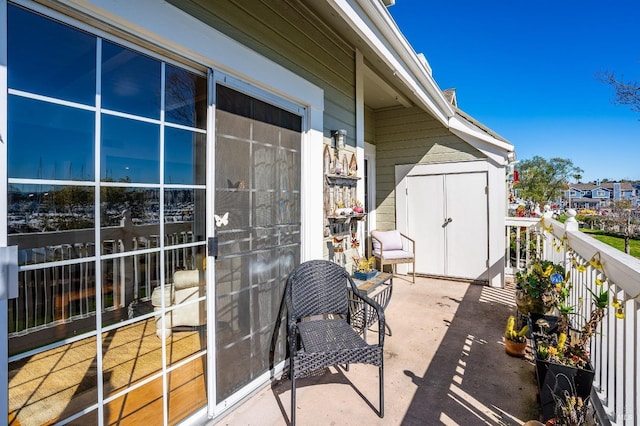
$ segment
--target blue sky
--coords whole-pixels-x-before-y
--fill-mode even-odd
[[[567,0],[559,1],[541,0],[534,2],[508,0],[439,2],[420,0],[396,0],[396,4],[388,9],[416,53],[424,53],[432,68],[434,77],[441,89],[456,88],[458,107],[513,143],[519,160],[529,159],[536,155],[549,159],[554,157],[567,158],[584,170],[583,181],[606,178],[614,180],[625,179],[640,180],[640,113],[633,113],[628,106],[613,105],[614,93],[612,88],[596,79],[597,72],[611,71],[626,81],[640,81],[640,33],[639,28],[640,0],[584,1]]]

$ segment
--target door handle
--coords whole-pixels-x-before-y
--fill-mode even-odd
[[[445,221],[442,226],[443,228],[453,221],[454,220],[450,217],[446,219],[445,220]]]

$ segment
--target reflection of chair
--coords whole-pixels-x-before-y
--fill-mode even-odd
[[[205,286],[204,271],[196,270],[181,270],[174,273],[172,284],[166,284],[164,294],[165,308],[169,308],[173,306],[197,299],[205,294]],[[165,313],[165,317],[164,330],[162,327],[162,316],[158,313],[156,317],[156,332],[159,337],[165,336],[167,337],[171,336],[173,327],[182,326],[197,326],[205,324],[206,320],[205,303],[202,301],[198,303],[179,307]],[[156,312],[161,311],[162,297],[161,287],[157,287],[153,290],[152,297],[152,303]]]
[[[412,270],[413,280],[415,284],[415,241],[412,239],[396,230],[384,231],[376,230],[371,232],[372,254],[380,264],[380,271],[383,270],[384,265],[392,265],[393,272],[395,273],[395,265],[398,264],[410,263],[414,266]]]
[[[285,297],[288,313],[288,341],[290,358],[289,371],[291,382],[291,424],[295,425],[295,393],[296,379],[333,365],[357,363],[371,364],[379,367],[379,375],[380,417],[384,416],[383,371],[384,313],[380,305],[359,291],[351,278],[344,268],[332,262],[324,260],[313,260],[301,264],[292,271],[287,280]],[[357,331],[352,327],[349,298],[350,294],[355,298],[372,306],[366,311],[377,314],[379,320],[378,343],[369,345]]]

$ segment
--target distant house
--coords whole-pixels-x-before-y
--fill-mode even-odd
[[[572,183],[564,193],[564,200],[568,206],[580,209],[588,209],[599,210],[608,208],[612,201],[625,199],[631,201],[632,205],[637,206],[640,201],[639,193],[637,188],[627,181],[621,182],[605,182],[583,183]]]
[[[10,262],[17,269],[18,282],[1,299],[0,356],[0,395],[0,416],[15,424],[174,424],[188,419],[193,424],[219,417],[271,379],[271,368],[281,372],[286,360],[280,309],[286,276],[300,261],[321,258],[348,264],[350,254],[363,253],[370,230],[397,228],[417,239],[417,273],[457,278],[493,286],[504,286],[506,175],[514,150],[513,145],[458,108],[455,91],[441,91],[426,60],[407,43],[382,0],[314,1],[218,0],[18,0],[0,3],[0,248],[13,247]],[[335,210],[361,203],[367,212],[347,223]]]

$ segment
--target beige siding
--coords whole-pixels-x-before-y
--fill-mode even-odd
[[[471,161],[486,157],[482,153],[451,133],[440,123],[427,113],[417,107],[407,109],[403,108],[380,111],[375,114],[376,171],[377,179],[376,197],[377,203],[376,229],[392,229],[396,227],[395,208],[395,166],[402,164],[426,164],[467,161]]]
[[[364,141],[375,145],[375,139],[376,135],[375,130],[375,111],[370,108],[365,106],[364,111]]]
[[[328,27],[313,15],[306,7],[296,0],[167,0],[172,4],[232,38],[317,85],[323,89],[325,94],[324,127],[325,138],[329,138],[331,130],[342,129],[347,130],[347,145],[355,146],[355,50],[343,41]]]

